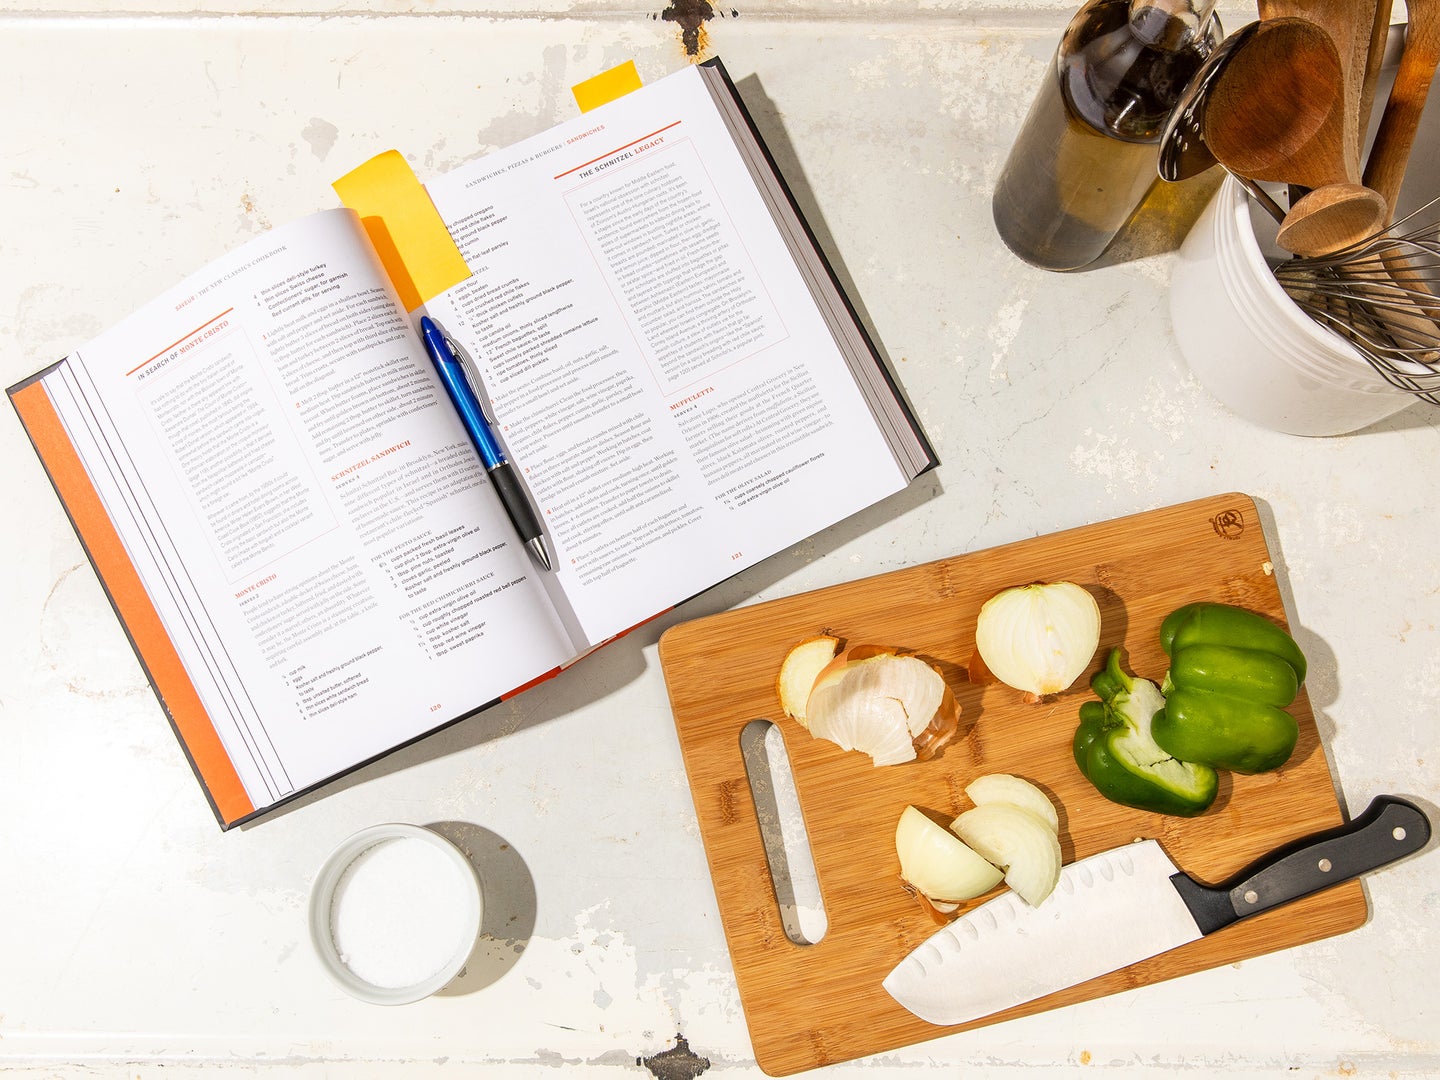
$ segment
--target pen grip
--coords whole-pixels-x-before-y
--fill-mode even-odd
[[[513,467],[507,460],[488,470],[488,474],[521,540],[527,543],[542,536],[542,528],[526,491],[515,472]]]

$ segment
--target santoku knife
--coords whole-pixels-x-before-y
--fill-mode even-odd
[[[1222,886],[1209,887],[1178,870],[1154,839],[1108,850],[1065,867],[1053,895],[1034,908],[1010,891],[949,923],[906,957],[884,980],[884,987],[901,1005],[931,1024],[954,1025],[977,1019],[1127,966],[1195,940],[1240,919],[1357,877],[1424,848],[1432,832],[1429,820],[1417,806],[1393,796],[1380,796],[1358,817],[1347,824],[1272,851]]]

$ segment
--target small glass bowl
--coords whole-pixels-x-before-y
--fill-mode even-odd
[[[339,986],[358,999],[375,1004],[394,1005],[416,1002],[442,989],[461,971],[475,944],[481,922],[482,896],[479,881],[471,862],[458,847],[434,831],[411,824],[391,823],[369,827],[346,839],[323,863],[311,888],[308,916],[310,938],[324,970]]]

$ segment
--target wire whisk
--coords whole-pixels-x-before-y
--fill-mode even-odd
[[[1315,321],[1350,341],[1363,358],[1388,382],[1430,403],[1440,404],[1440,198],[1422,206],[1380,233],[1324,256],[1288,259],[1274,268],[1275,278],[1294,302]]]

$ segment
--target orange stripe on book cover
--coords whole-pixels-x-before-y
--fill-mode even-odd
[[[111,599],[126,628],[184,746],[224,825],[232,824],[255,809],[123,545],[41,382],[37,381],[12,393],[12,399]]]
[[[497,700],[503,702],[511,699],[538,685],[559,675],[563,669],[559,667],[555,667],[513,690],[501,695]]]

